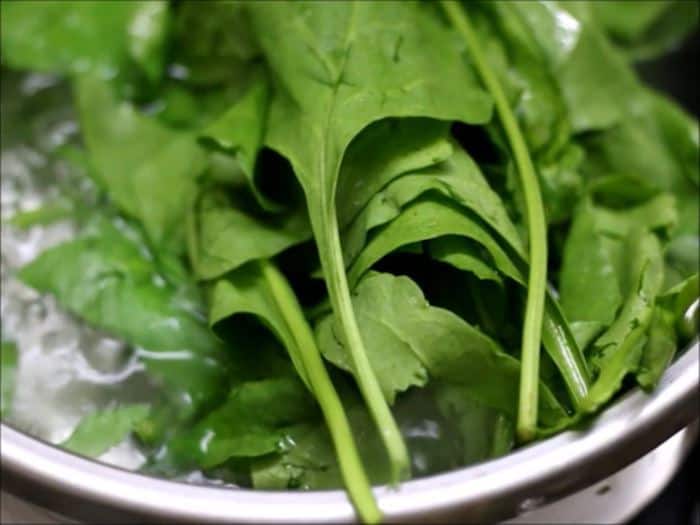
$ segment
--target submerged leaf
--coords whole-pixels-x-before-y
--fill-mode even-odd
[[[292,426],[310,420],[318,420],[318,411],[303,384],[295,376],[288,375],[241,383],[232,389],[227,400],[190,429],[176,436],[168,445],[169,460],[180,466],[195,466],[205,469],[221,465],[232,458],[258,457],[277,452],[283,447]]]
[[[91,324],[138,347],[141,358],[151,372],[181,396],[183,416],[219,395],[227,380],[227,358],[220,343],[209,331],[201,312],[202,305],[197,293],[188,282],[168,282],[136,232],[123,224],[114,224],[100,217],[83,238],[61,244],[44,252],[19,272],[19,279],[41,292],[53,294],[61,305]]]
[[[0,416],[7,417],[11,411],[12,407],[12,402],[16,386],[16,378],[18,362],[18,352],[15,344],[8,341],[2,341],[0,345]]]
[[[111,448],[123,441],[136,426],[148,417],[150,409],[149,405],[141,404],[126,405],[93,413],[83,418],[67,440],[61,443],[60,446],[72,452],[91,457],[97,457],[106,452]]]

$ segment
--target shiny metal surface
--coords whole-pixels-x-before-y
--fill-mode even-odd
[[[435,522],[479,522],[505,519],[557,499],[598,481],[639,458],[698,417],[700,373],[699,347],[697,340],[667,371],[658,388],[651,395],[635,389],[619,399],[585,429],[566,432],[496,460],[448,473],[405,483],[396,491],[383,487],[376,489],[379,503],[388,521]],[[346,522],[354,520],[353,509],[342,491],[312,492],[266,492],[197,486],[151,478],[77,457],[2,425],[1,432],[3,489],[42,506],[71,517],[95,522],[114,521],[123,522],[147,519],[206,522],[305,523]]]

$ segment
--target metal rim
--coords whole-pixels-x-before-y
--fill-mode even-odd
[[[699,347],[697,340],[667,371],[655,391],[649,394],[635,388],[619,399],[583,430],[568,431],[495,460],[447,473],[406,482],[398,490],[382,487],[374,489],[387,521],[460,520],[501,520],[554,500],[606,477],[646,453],[698,417]],[[4,424],[1,428],[3,487],[19,496],[52,509],[66,512],[82,519],[98,515],[125,519],[127,515],[171,520],[221,522],[294,523],[349,522],[356,518],[344,491],[294,492],[273,492],[201,486],[153,478],[79,457],[37,440]],[[38,486],[48,490],[52,497],[41,496]],[[81,502],[81,510],[70,502]]]

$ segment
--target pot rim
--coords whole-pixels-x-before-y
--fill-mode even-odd
[[[567,431],[499,458],[446,473],[404,482],[397,491],[386,486],[373,489],[387,521],[461,520],[492,521],[509,518],[557,499],[601,480],[645,454],[698,417],[700,361],[700,347],[697,337],[686,351],[670,366],[653,392],[647,394],[637,387],[618,399],[584,429]],[[351,522],[357,518],[344,491],[266,491],[197,485],[151,477],[81,457],[34,438],[3,423],[0,432],[3,489],[52,510],[81,519],[116,519],[123,522],[128,518],[207,522],[304,523]]]

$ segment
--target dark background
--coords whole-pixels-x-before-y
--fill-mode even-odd
[[[700,525],[700,491],[698,470],[700,470],[700,447],[697,442],[682,469],[660,496],[637,516],[629,525]],[[698,31],[683,47],[659,60],[643,64],[639,68],[642,77],[657,88],[666,92],[685,107],[689,111],[697,116],[700,111],[698,98],[698,63],[700,63],[700,35]]]

